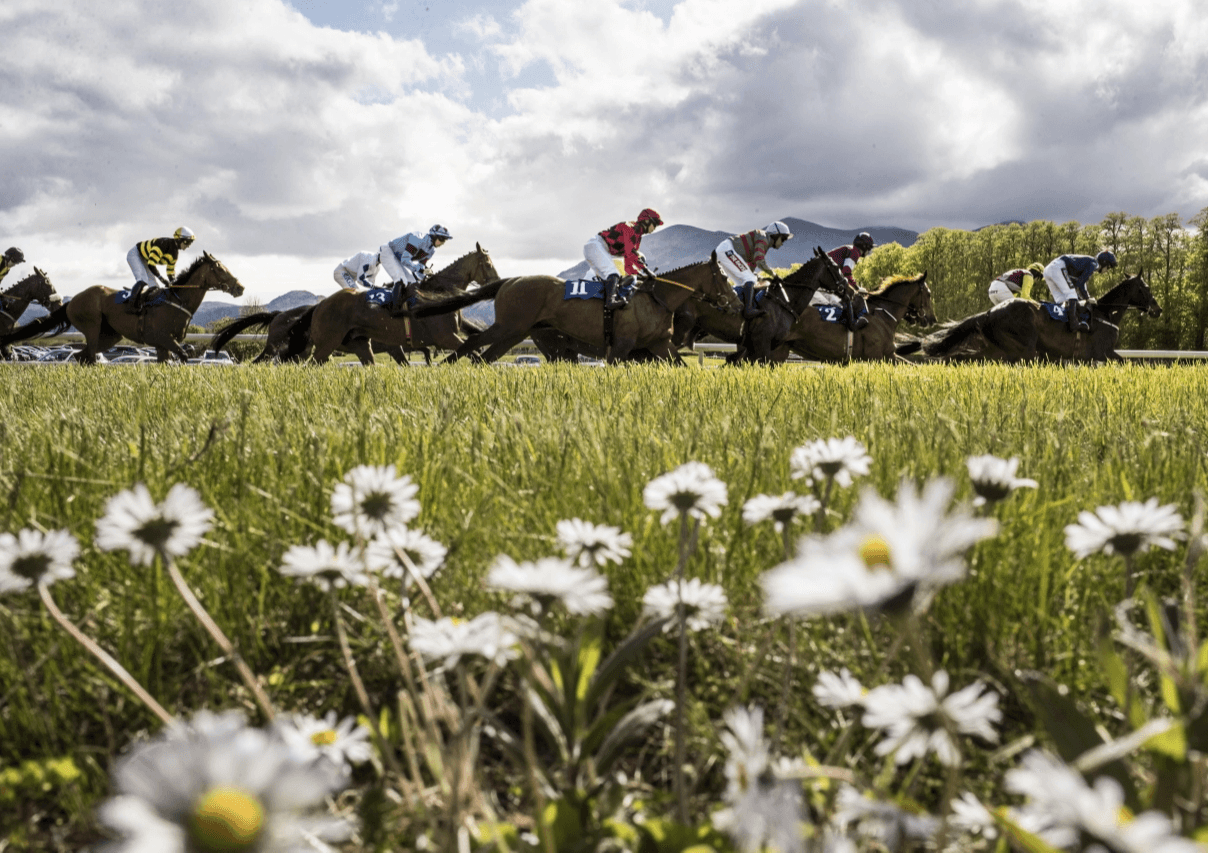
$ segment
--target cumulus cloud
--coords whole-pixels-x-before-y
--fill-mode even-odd
[[[1111,210],[1192,215],[1208,203],[1208,173],[1200,141],[1208,130],[1208,27],[1192,0],[1111,1],[985,0],[924,4],[879,0],[681,0],[664,16],[627,0],[529,0],[508,7],[485,3],[445,25],[471,48],[462,53],[436,52],[422,40],[316,26],[282,0],[217,0],[171,8],[146,0],[114,4],[7,0],[0,8],[7,55],[0,72],[0,134],[7,157],[0,175],[0,239],[20,245],[69,293],[93,283],[125,281],[124,254],[132,243],[186,224],[238,274],[240,258],[259,280],[244,282],[259,297],[298,287],[324,291],[336,261],[438,220],[456,237],[442,255],[486,245],[503,273],[552,272],[574,263],[587,236],[650,205],[669,221],[737,231],[783,215],[837,226],[972,227],[1009,218],[1095,221]],[[375,0],[374,12],[383,23],[399,4]],[[495,108],[489,116],[476,108],[487,85]]]

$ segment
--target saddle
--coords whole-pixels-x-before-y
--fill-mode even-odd
[[[604,283],[598,280],[590,279],[572,279],[565,282],[563,300],[577,299],[604,299]],[[638,287],[634,276],[626,276],[621,280],[617,291],[619,298],[627,302],[631,299]]]

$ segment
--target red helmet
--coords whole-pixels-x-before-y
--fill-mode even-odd
[[[642,222],[647,221],[651,222],[652,226],[659,226],[664,223],[657,211],[651,208],[646,208],[641,211],[637,218],[637,222]]]

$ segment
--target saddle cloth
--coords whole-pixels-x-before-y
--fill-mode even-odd
[[[603,282],[598,280],[573,279],[565,281],[564,300],[579,299],[604,299]],[[625,300],[629,300],[635,289],[635,284],[621,286],[618,290],[618,295]]]
[[[821,305],[812,305],[818,312],[820,319],[829,323],[843,323],[844,307],[837,305]]]
[[[153,290],[148,288],[143,290],[147,296],[143,304],[144,308],[155,306],[166,302],[167,296],[167,291],[162,288],[157,288]],[[130,300],[131,292],[132,288],[126,288],[115,294],[115,300],[116,304],[123,304]]]
[[[1041,306],[1045,309],[1049,317],[1053,320],[1063,323],[1067,323],[1067,312],[1064,304],[1045,302],[1040,302]],[[1084,308],[1079,312],[1081,319],[1089,321],[1090,317],[1090,311]]]
[[[383,306],[388,306],[392,304],[393,298],[393,289],[389,287],[387,288],[374,288],[365,292],[365,300],[372,305]],[[413,295],[408,301],[408,306],[414,306],[419,299]]]

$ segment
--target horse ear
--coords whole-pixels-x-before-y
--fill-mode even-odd
[[[476,251],[483,254],[483,250],[479,242],[476,242]]]
[[[923,271],[919,279],[920,282],[925,282],[927,277],[927,271]]]
[[[813,253],[815,257],[821,257],[824,253],[821,246],[815,246]]]

